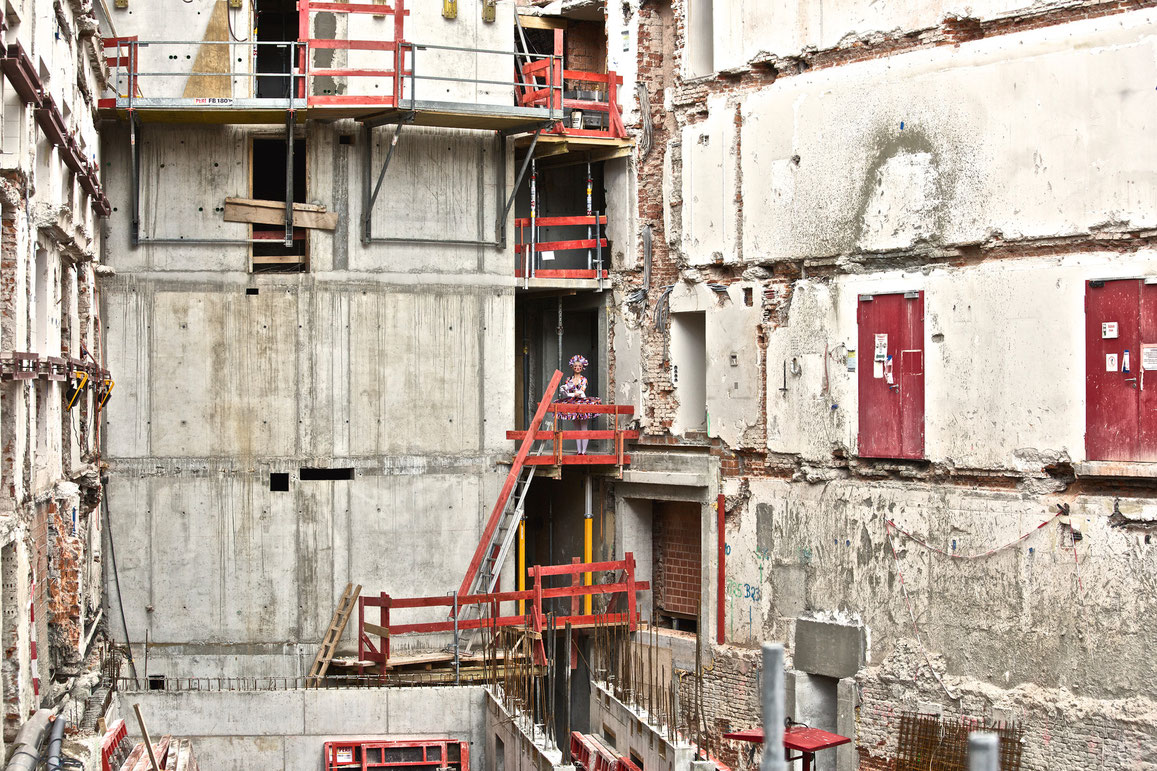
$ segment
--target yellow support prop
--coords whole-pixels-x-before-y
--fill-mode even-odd
[[[593,517],[586,517],[584,520],[584,561],[589,564],[593,562],[593,543]],[[584,613],[589,616],[592,612],[592,596],[588,594],[584,598]],[[592,586],[592,573],[586,572],[584,575],[584,585],[588,586]]]
[[[525,519],[521,519],[519,523],[518,536],[518,546],[517,591],[525,591],[526,573],[525,529]],[[525,600],[518,600],[518,611],[519,615],[525,615]]]

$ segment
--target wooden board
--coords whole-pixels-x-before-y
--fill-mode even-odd
[[[226,0],[216,0],[202,42],[199,47],[192,71],[198,73],[223,73],[219,75],[198,74],[188,76],[183,94],[184,98],[203,98],[210,97],[227,98],[233,96],[231,89],[231,52],[234,48],[227,44],[216,44],[207,41],[229,41],[228,12]],[[150,78],[141,78],[146,84]]]
[[[228,222],[239,222],[259,224],[285,225],[285,202],[259,201],[248,199],[226,198],[225,203],[224,220]],[[294,226],[335,231],[338,220],[338,214],[325,212],[323,207],[294,203]]]

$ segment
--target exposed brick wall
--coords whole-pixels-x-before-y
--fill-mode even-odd
[[[700,508],[698,504],[677,502],[655,502],[653,518],[653,557],[654,593],[658,610],[694,616],[698,613],[701,591]]]
[[[571,22],[567,25],[564,36],[565,68],[589,72],[602,73],[606,71],[607,53],[607,43],[605,25],[599,22]],[[585,90],[596,90],[594,84],[582,84],[578,86]]]

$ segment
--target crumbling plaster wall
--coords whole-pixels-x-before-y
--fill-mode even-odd
[[[828,280],[801,280],[794,283],[786,323],[771,331],[768,339],[769,385],[779,385],[779,362],[797,360],[801,373],[787,376],[787,391],[768,387],[768,450],[820,463],[855,452],[857,437],[857,373],[848,371],[846,352],[858,348],[857,307],[860,295],[923,290],[925,299],[925,458],[951,468],[996,470],[1041,475],[1044,466],[1085,459],[1085,323],[1083,312],[1086,280],[1148,275],[1155,267],[1153,251],[1144,249],[1125,255],[1103,252],[1033,256],[959,267],[944,265],[917,270],[838,275]],[[857,351],[858,366],[871,366],[870,352]]]
[[[704,310],[709,337],[730,312],[738,325],[715,338],[740,349],[741,383],[758,392],[756,408],[722,399],[719,387],[734,382],[725,352],[707,349],[712,453],[719,455],[727,503],[726,646],[718,647],[704,686],[713,733],[758,722],[753,679],[734,654],[766,638],[792,642],[799,617],[863,628],[869,652],[856,679],[857,742],[862,768],[890,768],[900,712],[911,709],[1024,722],[1027,767],[1137,766],[1154,763],[1154,694],[1133,677],[1149,670],[1147,632],[1135,618],[1148,615],[1152,486],[1073,480],[1068,464],[1084,457],[1084,281],[1152,273],[1152,160],[1143,139],[1149,132],[1154,15],[1146,3],[983,4],[954,13],[938,4],[878,9],[866,3],[757,4],[714,1],[716,78],[688,79],[671,74],[657,27],[666,3],[637,6],[638,78],[651,89],[656,150],[637,159],[639,224],[656,232],[650,286],[642,285],[642,260],[618,271],[614,340],[616,393],[636,400],[647,444],[697,446],[669,420],[680,394],[672,386],[663,311]],[[856,374],[847,371],[846,352],[857,347],[856,303],[859,293],[924,291],[928,464],[899,465],[856,458]],[[896,558],[885,534],[885,517],[953,555],[979,554],[1029,533],[1027,539],[984,559],[964,561],[937,554],[895,533]],[[687,73],[687,2],[674,2],[677,73]],[[1063,521],[1051,518],[1060,502],[1071,505],[1076,548]],[[920,633],[915,633],[898,577],[902,569]],[[728,287],[712,304],[708,282]],[[855,768],[855,755],[844,754],[837,767]],[[739,307],[749,286],[755,309]],[[645,302],[629,301],[640,287],[648,289]],[[1114,671],[1096,665],[1108,651]]]
[[[885,754],[873,745],[876,738],[893,741],[898,712],[931,702],[972,716],[1026,721],[1030,745],[1047,768],[1081,759],[1084,749],[1069,741],[1074,733],[1093,731],[1095,719],[1085,720],[1077,703],[1133,725],[1120,736],[1101,737],[1111,755],[1147,762],[1156,728],[1150,659],[1143,652],[1153,645],[1147,584],[1157,555],[1144,533],[1115,526],[1114,507],[1135,503],[1103,495],[1043,497],[949,486],[847,480],[815,485],[751,479],[746,505],[729,515],[727,535],[728,640],[743,644],[766,639],[792,639],[796,618],[841,619],[863,625],[868,631],[867,657],[858,678],[861,697],[860,746],[870,754]],[[1084,536],[1074,545],[1054,505],[1071,499],[1071,527]],[[1049,720],[1068,726],[1063,740],[1049,744]],[[944,553],[935,552],[884,524],[889,520]],[[979,559],[958,559],[1010,544],[1009,548]],[[939,687],[929,666],[941,675],[952,697]],[[1134,716],[1126,719],[1124,705],[1133,704]],[[1100,666],[1108,658],[1122,666]],[[735,490],[739,479],[724,486]]]
[[[25,105],[7,78],[0,79],[3,130],[0,139],[0,352],[7,361],[0,393],[0,571],[2,578],[2,651],[3,739],[10,741],[23,722],[45,701],[73,710],[88,697],[94,678],[77,679],[93,662],[85,660],[102,600],[101,583],[90,580],[101,558],[99,528],[101,496],[95,382],[79,394],[71,411],[65,406],[66,382],[49,379],[47,361],[33,379],[13,379],[11,356],[17,352],[49,357],[102,360],[99,314],[93,307],[101,251],[92,201],[37,123],[32,105]],[[68,133],[74,137],[85,159],[100,161],[93,112],[101,81],[92,9],[77,2],[55,4],[22,0],[6,6],[4,43],[20,45],[33,61],[47,97],[60,109]]]
[[[977,0],[966,5],[944,0],[889,7],[867,0],[713,0],[711,25],[714,41],[714,70],[730,70],[746,66],[753,60],[793,57],[815,50],[850,48],[895,36],[910,35],[915,31],[934,29],[946,19],[959,19],[974,23],[1023,15],[1026,11],[1036,15],[1083,4],[1063,0],[1037,3],[1020,0]]]

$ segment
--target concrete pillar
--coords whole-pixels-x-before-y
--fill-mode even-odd
[[[836,748],[836,771],[855,771],[858,767],[858,757],[855,746],[856,716],[856,707],[857,693],[855,679],[850,677],[839,679],[837,687],[837,733],[852,738],[852,742]]]
[[[764,737],[761,771],[786,771],[783,742],[784,736],[784,646],[780,643],[764,643],[762,662],[762,717]]]

